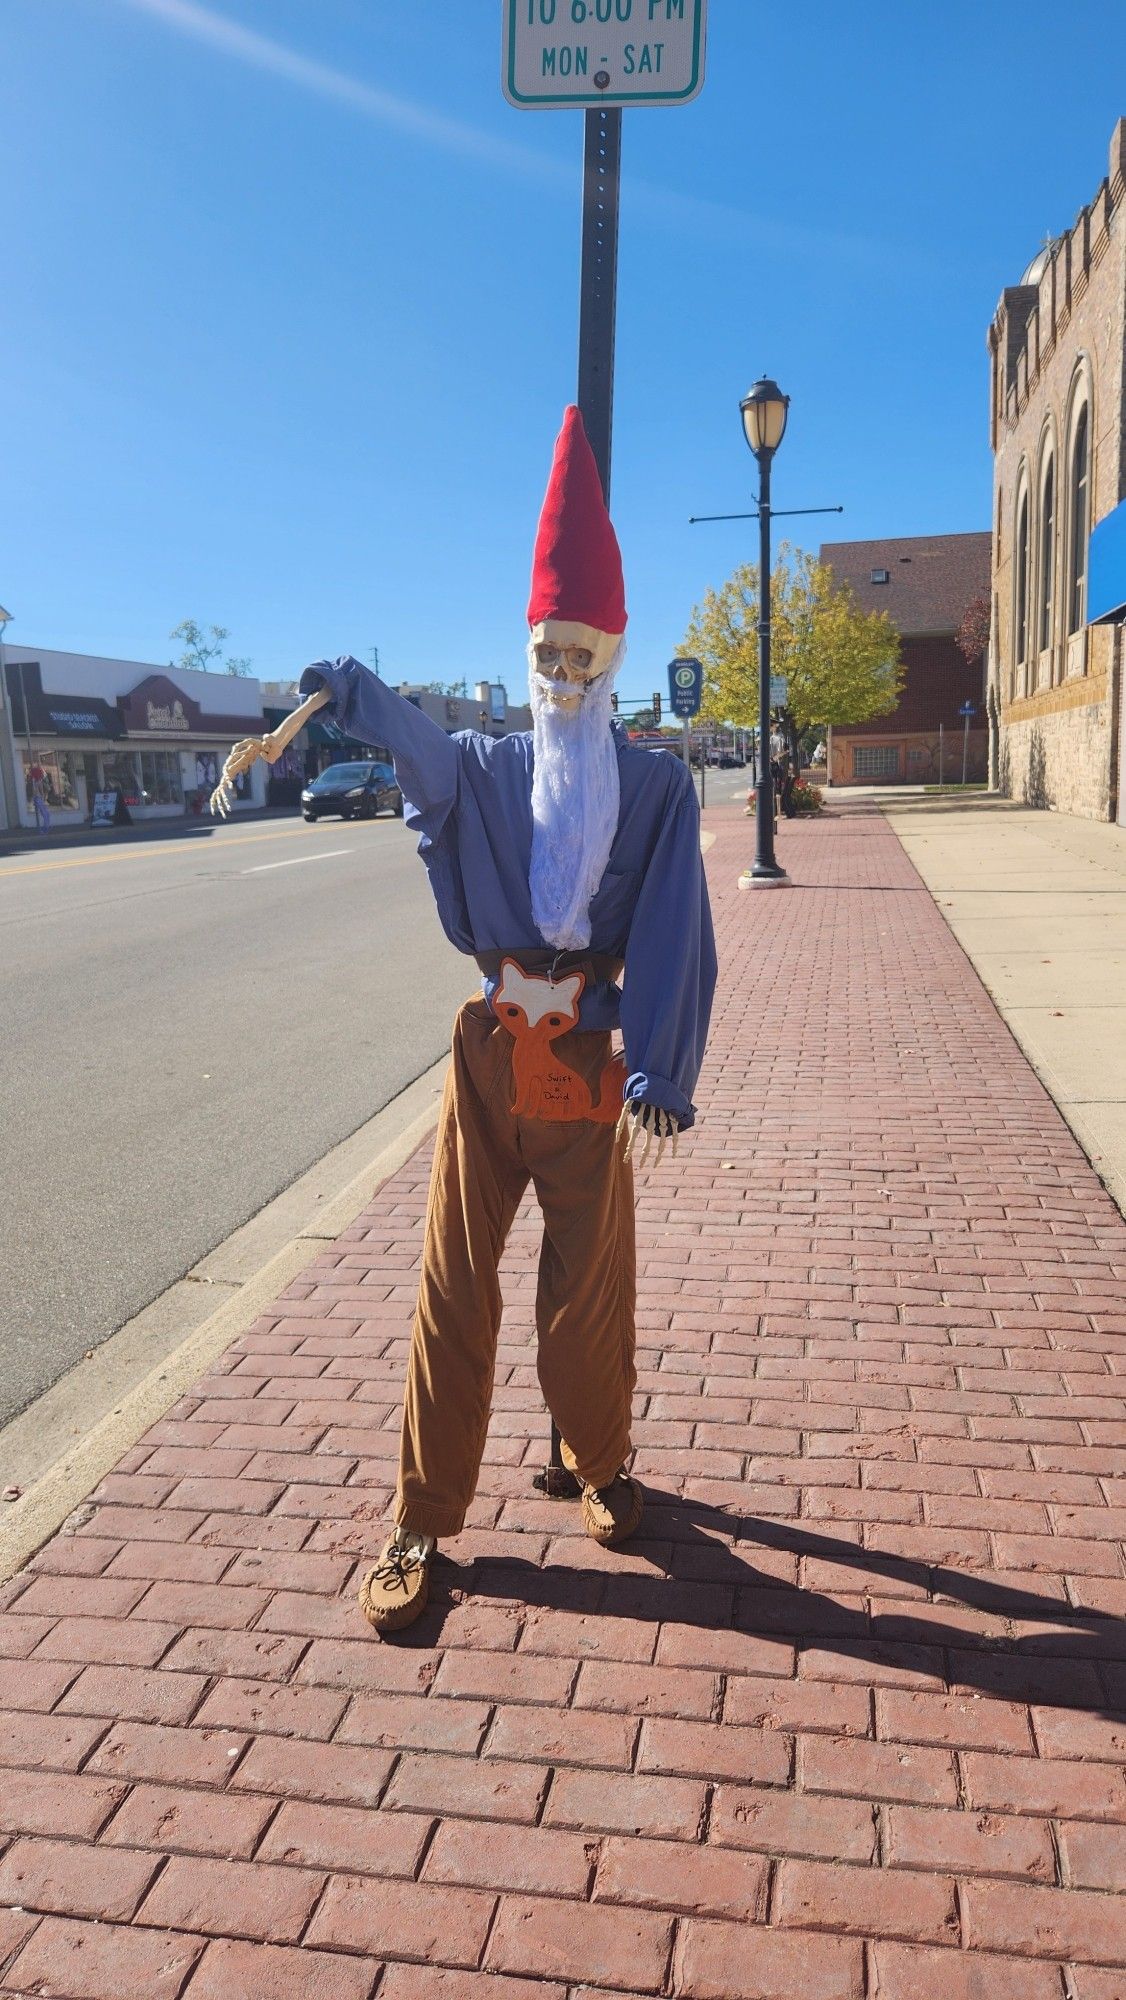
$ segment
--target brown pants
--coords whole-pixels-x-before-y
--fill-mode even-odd
[[[513,1039],[482,998],[474,998],[458,1013],[431,1179],[422,1271],[405,1396],[396,1523],[438,1537],[459,1533],[474,1494],[488,1426],[502,1303],[497,1268],[512,1221],[530,1179],[544,1215],[537,1295],[538,1373],[547,1406],[567,1443],[567,1461],[596,1487],[608,1483],[630,1452],[631,1401],[635,1380],[635,1257],[632,1173],[611,1124],[514,1116]],[[554,1044],[559,1058],[589,1083],[594,1099],[610,1052],[609,1034],[573,1030]]]

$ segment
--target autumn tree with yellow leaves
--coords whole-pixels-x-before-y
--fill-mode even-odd
[[[863,611],[847,584],[835,582],[831,568],[810,553],[782,543],[771,579],[771,668],[788,682],[788,707],[774,711],[796,747],[797,738],[810,727],[842,726],[894,711],[903,683],[899,634],[887,613]],[[699,659],[704,667],[702,717],[713,722],[752,726],[758,722],[758,658],[759,574],[757,565],[742,565],[719,590],[709,590],[694,612],[680,652]]]

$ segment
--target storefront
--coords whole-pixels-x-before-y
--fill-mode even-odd
[[[262,734],[264,724],[258,680],[69,654],[5,647],[5,671],[16,765],[21,823],[32,827],[46,815],[53,826],[88,823],[97,799],[117,794],[130,819],[143,822],[203,812],[233,743],[243,736]],[[260,763],[237,784],[237,804],[244,808],[265,803],[265,774]]]

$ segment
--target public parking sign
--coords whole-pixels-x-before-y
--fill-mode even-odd
[[[671,662],[668,669],[671,708],[676,717],[687,720],[695,717],[701,708],[703,669],[699,660],[689,657],[679,657]]]
[[[703,85],[707,0],[504,0],[503,92],[515,107],[539,109],[584,106],[673,105],[690,101]]]

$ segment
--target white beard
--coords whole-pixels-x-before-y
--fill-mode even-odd
[[[586,685],[577,709],[565,710],[553,703],[546,691],[550,684],[538,672],[533,649],[529,649],[534,758],[532,801],[533,831],[529,881],[534,919],[542,937],[562,951],[584,950],[590,943],[589,907],[602,879],[618,824],[620,793],[617,751],[610,725],[612,684],[626,652],[623,638],[607,671]]]

